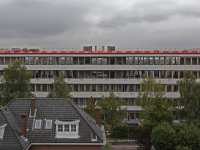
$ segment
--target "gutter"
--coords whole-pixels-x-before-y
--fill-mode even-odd
[[[26,148],[24,149],[27,150],[32,146],[30,145],[106,145],[107,141],[106,142],[106,137],[104,127],[105,126],[101,125],[102,135],[103,133],[103,139],[104,139],[103,143],[32,143]]]

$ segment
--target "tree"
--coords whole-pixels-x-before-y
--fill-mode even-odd
[[[49,98],[67,98],[71,99],[72,97],[72,95],[70,95],[71,90],[69,88],[67,83],[65,82],[64,75],[60,75],[62,76],[57,77],[59,76],[54,76],[54,82],[52,83],[53,85],[53,90],[50,90],[50,91],[47,96]]]
[[[23,98],[32,97],[30,81],[33,75],[33,72],[31,71],[27,71],[27,69],[25,65],[21,65],[21,61],[19,60],[14,60],[13,63],[9,64],[8,67],[3,69],[3,76],[1,77],[1,81],[0,92],[1,100],[0,105],[5,105],[14,98]]]
[[[125,115],[125,112],[126,108],[122,108],[121,106],[126,103],[125,102],[123,99],[116,97],[114,93],[112,92],[114,91],[110,91],[109,94],[111,96],[107,97],[104,97],[102,94],[102,97],[100,101],[100,106],[103,114],[106,118],[106,122],[111,124],[111,127],[114,127],[120,124],[123,119]]]
[[[177,144],[177,136],[175,130],[167,123],[163,123],[155,127],[152,131],[152,132],[151,136],[153,145],[156,150],[175,150],[175,148]]]
[[[178,150],[182,148],[184,150],[199,150],[200,148],[200,130],[199,128],[194,126],[193,124],[189,125],[182,123],[173,125],[173,126],[167,123],[162,123],[160,124],[154,128],[153,128],[151,136],[153,145],[156,150]]]
[[[155,98],[152,104],[153,104],[151,108],[143,112],[143,115],[144,123],[147,127],[148,126],[152,128],[158,125],[159,123],[166,122],[170,124],[172,124],[174,119],[175,119],[174,115],[172,113],[172,111],[171,111],[169,106],[162,98],[158,97],[156,98]]]
[[[137,105],[142,107],[142,109],[147,110],[151,108],[152,108],[154,103],[153,102],[156,97],[158,97],[163,98],[165,95],[164,89],[164,85],[159,81],[160,82],[156,82],[153,76],[145,77],[144,75],[142,81],[140,84],[140,88],[138,92],[138,95],[136,99],[136,103]]]
[[[91,116],[94,118],[96,117],[96,109],[94,108],[98,105],[95,105],[94,99],[91,97],[87,102],[87,104],[85,108],[83,108],[84,110],[85,111]]]
[[[196,121],[200,119],[199,117],[200,115],[199,110],[200,112],[200,83],[196,82],[196,78],[195,77],[192,73],[188,71],[184,71],[184,75],[182,80],[177,81],[178,86],[179,84],[180,95],[178,107],[177,111],[179,116],[180,117],[188,122],[188,124],[193,123]]]

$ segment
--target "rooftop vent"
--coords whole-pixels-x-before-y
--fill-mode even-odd
[[[92,51],[92,46],[84,46],[83,49],[83,51]]]
[[[108,46],[108,51],[115,51],[115,46]]]

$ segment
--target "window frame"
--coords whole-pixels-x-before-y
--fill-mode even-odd
[[[39,130],[42,128],[42,120],[41,119],[37,119],[35,120],[34,129]],[[36,125],[39,120],[40,122],[40,127],[36,127]]]
[[[48,119],[47,121],[46,119],[45,129],[49,130],[52,129],[52,120]],[[50,127],[47,127],[47,122],[51,121],[49,122],[51,122],[50,125]]]

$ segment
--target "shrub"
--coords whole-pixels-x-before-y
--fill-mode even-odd
[[[175,150],[175,148],[177,144],[176,138],[176,133],[174,129],[167,123],[163,123],[155,127],[152,131],[152,132],[151,136],[153,145],[156,150]]]
[[[199,128],[195,127],[192,123],[191,125],[187,126],[189,125],[183,125],[185,126],[183,130],[180,130],[178,134],[177,133],[178,137],[178,145],[180,145],[186,147],[191,147],[192,150],[199,150],[200,148],[200,132]]]
[[[114,128],[113,128],[111,132],[111,137],[116,138],[134,138],[136,134],[139,134],[137,133],[141,132],[141,126],[118,126]]]
[[[103,150],[110,150],[114,147],[112,147],[112,143],[108,142],[107,141],[106,145],[103,146]]]

